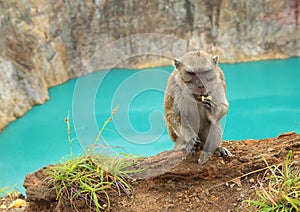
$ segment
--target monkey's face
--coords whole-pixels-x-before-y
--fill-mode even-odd
[[[182,83],[178,83],[184,91],[184,93],[187,93],[196,100],[200,102],[201,96],[207,96],[211,93],[210,89],[214,86],[210,86],[216,81],[217,77],[216,67],[214,67],[214,57],[207,55],[203,55],[199,52],[193,52],[185,55],[180,59],[175,59],[174,61],[178,76],[181,79]]]
[[[188,91],[185,93],[188,93],[193,96],[196,100],[200,98],[200,96],[207,96],[208,94],[208,92],[205,84],[203,79],[201,79],[200,73],[193,72],[189,70],[181,70],[179,73],[180,77],[184,84],[184,88],[182,88]]]

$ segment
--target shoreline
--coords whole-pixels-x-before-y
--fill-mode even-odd
[[[4,131],[7,126],[11,123],[15,121],[19,118],[23,116],[29,111],[31,110],[33,106],[37,105],[41,105],[45,103],[49,98],[48,92],[50,88],[52,88],[56,86],[58,86],[67,82],[70,80],[78,78],[86,75],[90,73],[82,73],[78,76],[71,77],[67,79],[66,79],[48,87],[47,86],[47,91],[45,91],[47,94],[46,98],[45,98],[37,103],[29,105],[24,109],[22,110],[20,114],[12,116],[9,118],[0,118],[0,133]],[[173,62],[173,61],[163,59],[163,60],[150,63],[142,63],[140,62],[130,66],[131,65],[124,66],[120,65],[115,67],[116,68],[124,69],[141,70],[139,69],[153,68],[161,66],[171,66]],[[265,56],[247,60],[247,59],[225,60],[221,60],[221,64],[234,64],[252,62],[257,62],[271,60],[283,60],[295,58],[299,58],[298,56],[290,57],[281,55],[277,57]],[[101,70],[105,70],[104,68]]]

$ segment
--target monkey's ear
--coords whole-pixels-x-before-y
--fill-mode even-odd
[[[214,55],[212,58],[215,64],[217,64],[219,61],[219,59],[217,55]]]
[[[182,62],[175,58],[174,61],[174,66],[177,68],[175,69],[180,69],[178,68],[182,67]]]

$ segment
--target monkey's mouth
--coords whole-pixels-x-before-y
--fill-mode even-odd
[[[201,95],[197,94],[193,94],[193,98],[194,97],[196,101],[202,102],[206,99],[212,99],[210,98],[212,97],[207,94],[199,94]]]

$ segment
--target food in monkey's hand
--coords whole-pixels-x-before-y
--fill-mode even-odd
[[[202,96],[204,95],[200,96],[200,100],[203,102],[205,99],[212,100],[212,96]]]

